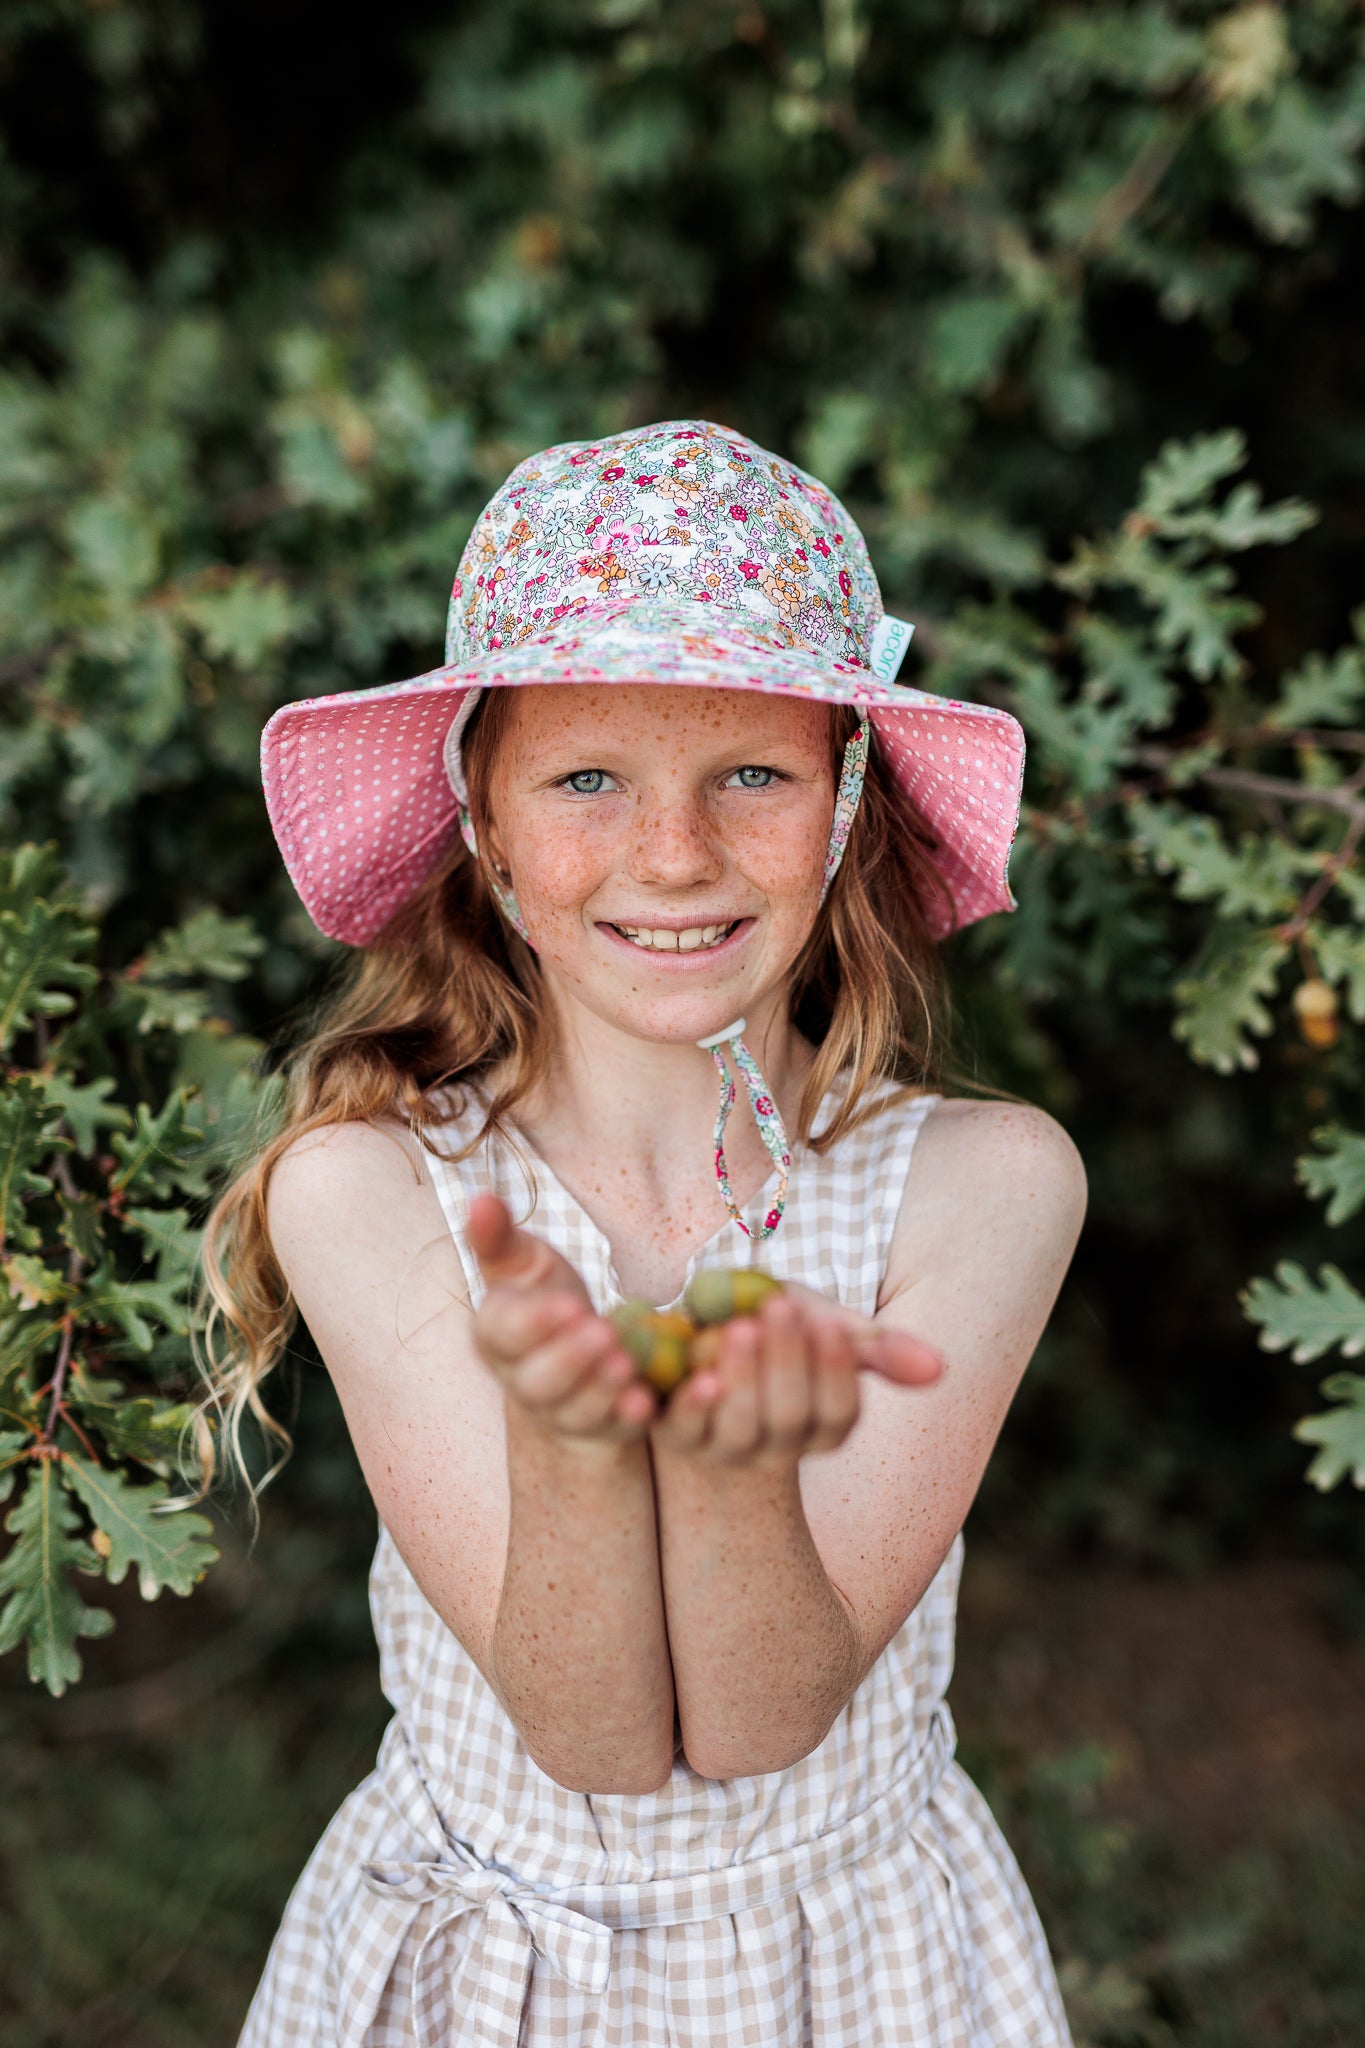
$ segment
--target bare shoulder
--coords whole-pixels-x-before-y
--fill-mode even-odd
[[[329,1209],[357,1199],[381,1204],[428,1187],[417,1141],[405,1127],[394,1120],[381,1123],[343,1122],[301,1132],[283,1149],[271,1173],[268,1196],[268,1213],[272,1234],[278,1225],[285,1230],[316,1217],[320,1205]]]
[[[439,1273],[441,1288],[462,1298],[465,1292],[463,1272],[419,1140],[397,1120],[383,1123],[343,1123],[302,1133],[286,1147],[274,1166],[267,1194],[266,1222],[274,1251],[315,1337],[326,1351],[323,1330],[335,1303],[353,1301],[360,1295],[380,1296],[410,1285],[415,1260]]]
[[[933,1270],[934,1262],[969,1242],[1028,1247],[1032,1254],[1068,1265],[1083,1226],[1089,1194],[1083,1156],[1063,1124],[1036,1104],[946,1096],[927,1113],[916,1138],[888,1265],[888,1291],[897,1291]]]
[[[346,1123],[302,1133],[280,1154],[266,1201],[270,1240],[295,1302],[338,1388],[368,1477],[376,1484],[369,1459],[369,1412],[377,1384],[397,1367],[411,1377],[430,1349],[453,1355],[469,1306],[468,1278],[417,1137],[398,1122],[380,1124]]]
[[[927,1114],[914,1150],[917,1167],[930,1172],[971,1172],[994,1165],[1015,1169],[1031,1168],[1047,1182],[1070,1182],[1083,1194],[1086,1185],[1084,1163],[1079,1150],[1066,1128],[1047,1111],[1036,1105],[1005,1100],[944,1097]]]

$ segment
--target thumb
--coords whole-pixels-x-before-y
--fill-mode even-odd
[[[472,1198],[466,1217],[465,1238],[477,1261],[485,1283],[490,1287],[509,1283],[535,1286],[557,1281],[586,1300],[586,1288],[570,1264],[549,1244],[515,1223],[505,1203],[495,1194],[483,1193]]]
[[[471,1200],[466,1219],[466,1240],[477,1260],[484,1279],[491,1284],[525,1277],[535,1265],[540,1247],[535,1239],[515,1225],[506,1204],[495,1194],[481,1193]]]

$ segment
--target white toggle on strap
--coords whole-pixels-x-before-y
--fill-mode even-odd
[[[740,1038],[747,1027],[747,1021],[741,1017],[731,1026],[708,1037],[695,1041],[701,1049],[711,1050],[728,1042]]]

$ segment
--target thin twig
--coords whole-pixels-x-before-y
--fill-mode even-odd
[[[1365,732],[1324,728],[1282,728],[1262,726],[1222,728],[1197,737],[1215,737],[1229,746],[1255,745],[1260,746],[1312,746],[1319,749],[1365,752]]]
[[[1289,944],[1300,940],[1311,916],[1344,871],[1352,864],[1365,832],[1365,802],[1354,801],[1354,793],[1365,786],[1365,765],[1338,790],[1323,790],[1277,778],[1211,766],[1198,770],[1194,779],[1247,793],[1271,804],[1278,827],[1289,837],[1281,803],[1322,803],[1347,815],[1348,827],[1340,845],[1328,853],[1320,871],[1289,918],[1274,928],[1275,936]],[[1180,750],[1151,746],[1132,749],[1137,756],[1163,771],[1147,780],[1131,778],[1089,800],[1074,799],[1061,807],[1063,816],[1084,826],[1093,812],[1117,802],[1130,803],[1169,783],[1169,768],[1181,759]],[[1050,816],[1028,805],[1021,814],[1032,831],[1046,838]],[[1225,731],[1218,736],[1226,741],[1230,735]]]
[[[1191,109],[1166,133],[1153,136],[1143,145],[1130,165],[1094,206],[1089,226],[1076,244],[1076,253],[1091,258],[1111,246],[1126,225],[1146,205],[1164,179],[1200,118],[1197,111]]]
[[[75,1333],[75,1312],[68,1312],[62,1323],[62,1335],[53,1376],[50,1385],[50,1400],[48,1414],[42,1435],[43,1443],[50,1445],[55,1435],[56,1426],[63,1412],[63,1397],[66,1380],[74,1349]],[[78,1266],[82,1263],[73,1254],[72,1259]]]
[[[1250,771],[1211,765],[1198,769],[1193,779],[1249,796],[1279,800],[1296,805],[1311,805],[1341,812],[1353,825],[1365,824],[1365,803],[1355,793],[1361,788],[1365,770],[1342,787],[1326,788]],[[1131,750],[1133,758],[1142,764],[1168,771],[1180,762],[1183,750],[1149,745],[1136,745]]]
[[[51,1446],[59,1419],[71,1420],[64,1406],[64,1390],[74,1350],[76,1317],[73,1309],[63,1317],[61,1340],[50,1388],[50,1398],[47,1418],[42,1434],[42,1443]],[[65,1152],[58,1150],[51,1159],[52,1176],[61,1193],[73,1208],[80,1198]],[[85,1274],[86,1262],[73,1247],[69,1252],[66,1275],[68,1287],[76,1287]],[[39,1016],[35,1021],[35,1038],[40,1060],[46,1062],[51,1037],[45,1020]],[[58,1135],[71,1135],[65,1123],[60,1121],[56,1127]]]
[[[1325,862],[1321,873],[1310,886],[1289,920],[1276,928],[1276,936],[1288,942],[1299,938],[1313,912],[1336,882],[1340,874],[1353,861],[1365,827],[1365,818],[1351,825],[1341,844]]]

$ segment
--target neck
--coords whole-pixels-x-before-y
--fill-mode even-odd
[[[674,1190],[689,1183],[714,1184],[711,1141],[720,1083],[711,1054],[692,1043],[661,1043],[626,1033],[571,999],[556,999],[556,1050],[551,1075],[519,1111],[519,1120],[559,1172],[558,1160],[593,1160],[628,1172],[631,1178]],[[790,1129],[814,1052],[787,1020],[785,991],[778,990],[747,1011],[744,1036]],[[726,1148],[733,1181],[754,1193],[766,1178],[771,1166],[740,1086],[727,1133]]]

